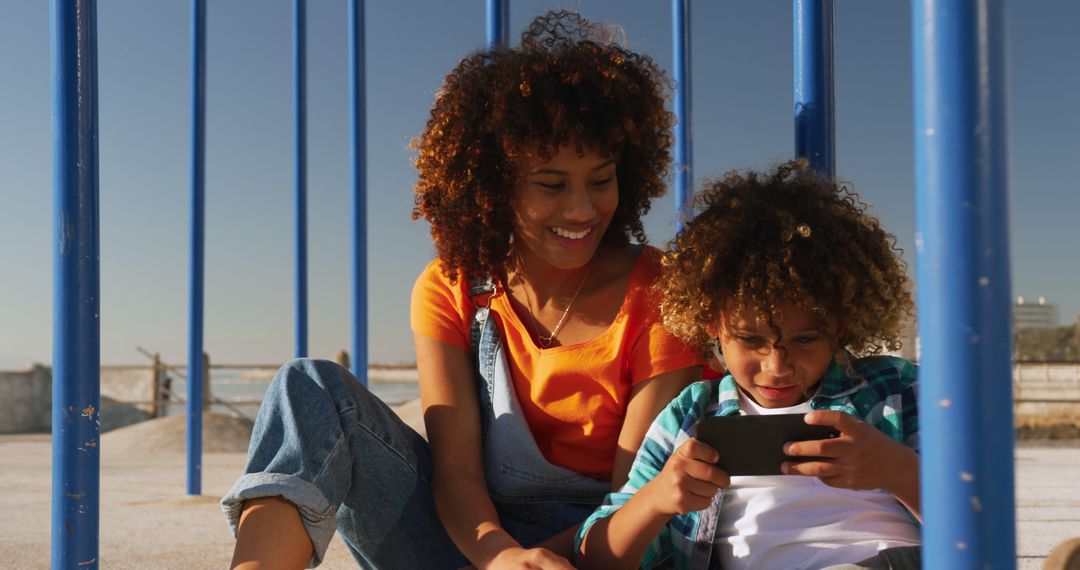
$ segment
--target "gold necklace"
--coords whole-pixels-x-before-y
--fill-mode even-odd
[[[530,315],[537,338],[537,344],[541,350],[550,348],[555,341],[558,334],[568,317],[571,307],[578,296],[588,278],[591,271],[591,265],[590,263],[585,275],[567,304],[561,317],[549,335],[544,335],[540,334],[540,322],[536,317],[532,307],[532,300],[528,288],[524,287]],[[537,305],[537,313],[539,308]]]

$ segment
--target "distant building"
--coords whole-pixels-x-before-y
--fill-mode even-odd
[[[1055,304],[1047,302],[1041,295],[1036,303],[1026,302],[1023,296],[1019,296],[1013,306],[1013,323],[1014,329],[1040,329],[1058,327],[1058,312]]]
[[[905,320],[902,346],[900,350],[896,355],[914,362],[919,362],[920,357],[921,347],[917,327],[917,322],[914,316]]]

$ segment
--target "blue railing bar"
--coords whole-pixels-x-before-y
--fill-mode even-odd
[[[1005,105],[1004,6],[1000,0],[922,0],[912,3],[917,277],[922,366],[920,396],[922,509],[925,521],[923,536],[924,559],[931,568],[1014,568],[1016,563],[1010,317],[1011,306],[1007,202],[1008,161]]]
[[[508,44],[509,26],[509,13],[508,0],[486,0],[485,4],[486,24],[486,47],[490,50],[500,47],[504,47]]]
[[[833,41],[834,17],[834,0],[794,0],[794,91],[795,155],[807,158],[812,168],[830,178],[835,178],[834,54]]]
[[[368,362],[367,339],[368,330],[367,233],[366,130],[365,40],[364,17],[365,7],[364,0],[350,0],[348,12],[349,26],[349,73],[352,224],[353,257],[352,262],[352,372],[366,387]]]
[[[299,358],[308,356],[307,246],[306,154],[306,33],[305,0],[293,0],[293,16],[294,124],[295,180],[296,251],[295,356]]]
[[[187,495],[201,495],[201,478],[204,366],[203,330],[204,324],[204,228],[205,198],[204,193],[205,149],[205,33],[206,7],[205,0],[191,0],[191,153],[191,240],[189,302],[189,333],[187,387],[187,423],[186,444],[187,466]]]
[[[98,567],[100,442],[100,294],[96,16],[95,0],[53,0],[51,7],[52,126],[54,195],[53,316],[52,474],[51,513],[51,568]]]
[[[676,124],[674,130],[674,182],[676,215],[676,232],[681,229],[684,221],[692,215],[692,204],[690,198],[693,191],[691,86],[690,0],[672,0],[673,77],[676,85],[674,90],[673,111],[676,117]]]

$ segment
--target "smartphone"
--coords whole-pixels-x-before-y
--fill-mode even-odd
[[[804,422],[804,414],[781,414],[777,415],[742,415],[707,417],[698,422],[696,438],[716,449],[721,457],[717,464],[731,476],[762,475],[781,475],[781,463],[787,461],[810,461],[821,458],[805,456],[794,457],[783,454],[783,444],[793,441],[822,440],[838,437],[841,433],[831,426],[809,425]]]

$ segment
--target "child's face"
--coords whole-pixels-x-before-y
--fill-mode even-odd
[[[613,217],[619,201],[615,162],[588,148],[580,157],[572,146],[564,146],[546,162],[534,154],[523,155],[520,165],[522,175],[513,191],[515,249],[528,260],[537,258],[558,269],[573,269],[582,267],[593,257]]]
[[[719,338],[726,365],[739,387],[760,406],[767,408],[790,407],[804,402],[832,363],[837,325],[830,318],[822,328],[822,318],[792,303],[785,303],[780,306],[781,315],[774,321],[783,334],[779,343],[768,325],[757,325],[757,312],[749,309],[736,313],[722,313],[719,320]]]

